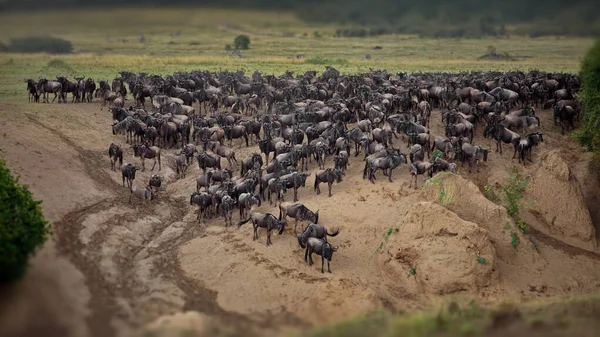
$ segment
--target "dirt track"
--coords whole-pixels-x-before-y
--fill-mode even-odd
[[[330,240],[341,247],[332,260],[332,274],[320,274],[320,263],[308,267],[289,227],[285,235],[273,237],[273,246],[265,247],[266,234],[262,232],[258,241],[252,242],[252,227],[246,224],[238,231],[224,227],[221,218],[199,225],[195,220],[195,209],[188,203],[199,170],[197,165],[190,168],[185,179],[177,181],[164,158],[162,172],[166,178],[166,187],[155,202],[145,207],[137,200],[128,206],[129,191],[121,185],[121,174],[110,171],[106,152],[110,143],[117,140],[124,145],[124,138],[110,133],[110,115],[95,104],[22,104],[0,106],[5,122],[0,127],[2,154],[13,172],[21,175],[21,181],[29,184],[36,197],[42,199],[46,216],[54,222],[54,238],[34,261],[32,269],[21,286],[4,291],[11,296],[0,303],[0,325],[11,335],[32,335],[44,331],[45,336],[127,336],[136,328],[163,315],[184,310],[193,310],[219,318],[228,325],[243,330],[248,335],[275,335],[286,329],[303,325],[325,323],[377,308],[404,311],[427,306],[439,300],[440,295],[424,292],[415,278],[402,271],[390,271],[378,249],[388,229],[399,228],[406,214],[423,197],[418,190],[410,189],[406,165],[394,172],[394,182],[390,183],[379,173],[375,186],[362,179],[362,160],[351,157],[349,170],[342,183],[333,187],[333,196],[328,199],[326,189],[318,196],[312,191],[313,173],[299,193],[299,200],[311,209],[320,209],[320,223],[341,228],[341,235]],[[483,301],[555,297],[591,291],[600,286],[600,257],[597,252],[569,246],[533,224],[535,228],[530,235],[538,244],[539,252],[528,256],[520,252],[506,259],[500,251],[491,286],[467,293]],[[525,168],[524,173],[533,173],[543,153],[559,148],[586,196],[597,194],[597,185],[585,183],[588,158],[568,138],[557,133],[546,110],[539,113],[546,142],[534,150],[534,164]],[[480,187],[488,183],[503,182],[516,160],[510,161],[512,153],[506,146],[503,156],[492,152],[480,171],[469,174],[466,165],[459,173]],[[432,117],[432,136],[444,133],[438,111]],[[240,148],[234,142],[238,160],[247,158],[256,147]],[[498,237],[490,230],[490,237],[496,246],[509,245],[510,238]],[[495,144],[482,138],[480,128],[474,143],[494,149]],[[139,186],[147,181],[150,171],[137,174],[134,185]],[[265,203],[257,210],[277,214],[276,206]],[[140,165],[128,148],[123,160]],[[395,139],[396,146],[406,150],[406,143]],[[314,162],[308,167],[314,172],[317,166]],[[22,324],[25,318],[36,323]]]

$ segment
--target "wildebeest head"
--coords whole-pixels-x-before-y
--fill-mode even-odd
[[[323,250],[324,248],[323,257],[326,259],[330,261],[332,261],[332,257],[334,252],[338,250],[339,247],[333,247],[329,242],[325,243],[324,244]]]
[[[284,233],[285,229],[285,221],[276,219],[277,223],[278,235],[282,235]]]

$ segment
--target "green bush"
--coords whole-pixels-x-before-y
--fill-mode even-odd
[[[248,49],[250,44],[250,38],[246,35],[238,35],[234,40],[234,45],[235,49],[242,50]]]
[[[600,166],[600,70],[600,39],[594,45],[587,53],[583,61],[579,75],[581,80],[581,89],[579,95],[579,99],[582,105],[581,122],[580,129],[573,133],[573,138],[590,151],[594,152],[593,161],[596,166]]]
[[[4,161],[0,159],[0,284],[16,280],[23,276],[27,267],[29,258],[34,255],[47,239],[50,231],[49,223],[44,218],[40,207],[41,201],[32,200],[32,195],[27,186],[18,184],[18,178],[14,179],[5,165]]]
[[[12,39],[9,48],[10,52],[27,53],[42,53],[44,52],[54,54],[67,54],[72,52],[73,47],[70,41],[58,38],[50,37],[38,37],[32,36],[28,37]]]

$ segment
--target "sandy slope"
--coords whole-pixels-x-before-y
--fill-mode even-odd
[[[471,249],[427,232],[414,232],[415,215],[414,206],[421,201],[440,202],[434,192],[410,189],[406,165],[394,172],[394,183],[388,183],[380,173],[374,185],[362,179],[363,160],[354,157],[343,183],[334,185],[332,198],[312,192],[313,172],[298,197],[309,209],[320,209],[320,223],[341,228],[341,234],[330,241],[339,248],[332,261],[332,274],[320,272],[320,262],[308,267],[290,228],[283,236],[273,236],[273,246],[265,246],[266,234],[261,231],[259,241],[252,241],[252,227],[246,224],[239,230],[224,227],[221,219],[198,224],[188,198],[200,169],[193,165],[185,179],[177,181],[164,158],[162,174],[167,178],[166,188],[151,206],[127,205],[128,190],[121,187],[120,173],[110,172],[106,153],[109,143],[117,140],[124,145],[124,137],[110,134],[110,116],[95,104],[43,105],[0,105],[1,115],[7,121],[0,126],[0,149],[10,168],[29,184],[37,198],[44,199],[44,212],[55,224],[55,239],[37,257],[25,281],[0,301],[0,325],[17,336],[45,329],[48,334],[78,336],[123,336],[160,316],[184,310],[198,311],[251,334],[275,335],[286,329],[307,323],[321,324],[378,308],[399,311],[423,307],[440,300],[439,286],[432,287],[416,265],[417,277],[409,277],[408,267],[391,263],[397,256],[396,249],[406,249],[413,239],[431,235],[419,261],[436,261],[438,253]],[[573,233],[595,233],[590,226],[598,215],[592,212],[589,223],[571,223],[566,219],[555,229],[544,227],[543,214],[559,206],[584,211],[595,201],[595,185],[588,183],[587,157],[552,125],[547,110],[540,113],[546,141],[534,151],[534,163],[527,166],[522,173],[536,175],[542,155],[558,148],[555,160],[567,166],[573,178],[564,182],[580,199],[557,195],[551,198],[538,198],[522,216],[537,230],[523,237],[517,251],[511,248],[504,210],[483,198],[478,189],[486,183],[503,182],[513,164],[508,146],[502,156],[492,153],[480,171],[469,174],[466,167],[460,173],[465,179],[448,177],[447,186],[455,186],[454,204],[443,212],[431,210],[433,219],[456,217],[480,227],[494,246],[495,256],[488,281],[461,291],[484,301],[542,298],[592,291],[600,286],[600,262],[594,239]],[[470,257],[442,264],[436,282],[443,285],[453,281]],[[432,123],[433,136],[443,133],[439,113],[434,113]],[[383,239],[387,231],[412,227],[411,237],[392,233],[389,240]],[[238,159],[247,158],[256,147],[240,148],[235,144]],[[256,210],[277,214],[277,206],[266,203]],[[134,183],[137,187],[147,181],[150,172],[139,173]],[[492,142],[477,135],[475,143],[494,149]],[[537,179],[531,194],[544,190],[544,179]],[[128,148],[124,159],[140,165]],[[395,140],[396,147],[407,148],[403,141]],[[453,227],[442,223],[436,225],[449,230]],[[38,322],[24,325],[25,320]]]

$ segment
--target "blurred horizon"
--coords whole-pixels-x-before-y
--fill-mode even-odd
[[[284,10],[292,13],[305,23],[332,23],[350,26],[361,26],[382,34],[395,33],[417,34],[440,37],[483,36],[494,36],[505,35],[508,30],[515,34],[535,36],[551,35],[600,36],[600,1],[588,0],[573,0],[568,2],[556,0],[546,0],[543,5],[537,0],[510,0],[486,2],[475,0],[431,0],[426,2],[418,1],[388,0],[230,0],[226,2],[215,0],[172,0],[167,3],[157,0],[105,0],[100,3],[83,0],[0,0],[0,11],[42,11],[49,10],[114,8],[125,7],[182,7],[236,9]]]

